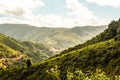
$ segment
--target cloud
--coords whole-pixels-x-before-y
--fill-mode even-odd
[[[71,18],[67,18],[60,15],[50,14],[46,14],[48,15],[37,15],[39,16],[30,15],[26,16],[28,20],[27,19],[28,23],[28,24],[37,25],[35,26],[42,27],[40,26],[44,27],[42,26],[47,27],[73,27],[74,22]]]
[[[109,6],[117,8],[120,8],[120,0],[85,0],[90,3],[95,3],[101,6]]]
[[[20,16],[24,14],[26,12],[22,9],[20,8],[16,8],[12,10],[5,10],[5,13],[8,13],[16,16]]]
[[[75,26],[80,25],[94,25],[98,24],[98,20],[97,17],[94,16],[92,12],[93,11],[90,11],[87,7],[82,5],[79,1],[80,0],[66,0],[66,7],[71,10],[71,11],[67,13],[68,15],[74,19],[74,25],[77,25]]]
[[[6,16],[4,17],[0,17],[0,23],[11,23],[24,24],[28,24],[40,27],[46,26],[44,27],[72,27],[77,26],[94,25],[99,25],[103,24],[102,25],[106,24],[107,21],[105,20],[103,20],[93,15],[93,12],[91,11],[85,6],[80,3],[79,0],[65,0],[66,4],[67,5],[65,5],[67,9],[70,9],[64,14],[67,16],[65,16],[58,14],[50,13],[52,14],[40,14],[40,13],[36,15],[37,14],[31,13],[35,10],[33,9],[38,9],[44,6],[48,7],[47,6],[47,4],[45,4],[40,0],[23,0],[25,1],[19,0],[11,0],[11,4],[7,3],[10,1],[8,0],[4,0],[0,2],[0,14],[4,14]]]
[[[78,26],[93,25],[102,25],[107,23],[105,22],[109,22],[107,20],[103,20],[99,19],[96,20],[92,19],[94,20],[90,19],[82,20],[78,18],[74,18],[68,17],[67,18],[60,15],[48,14],[50,15],[37,15],[39,16],[29,15],[23,17],[25,18],[20,18],[14,17],[16,18],[12,17],[8,17],[0,18],[0,24],[4,23],[8,23],[23,24],[29,24],[34,26],[43,27],[66,27],[70,28],[71,27]],[[98,24],[95,24],[96,23]]]
[[[64,13],[68,16],[59,15],[55,14],[48,14],[44,15],[40,14],[36,16],[34,15],[27,15],[23,16],[26,17],[30,23],[30,24],[39,25],[37,26],[42,26],[57,27],[71,27],[76,26],[91,25],[96,25],[98,21],[97,20],[95,16],[94,16],[90,10],[89,10],[84,6],[77,0],[65,0],[66,4],[66,8],[70,10],[71,11],[69,11],[66,13]]]
[[[4,18],[0,18],[0,24],[7,23],[17,23],[15,24],[22,22],[20,20],[15,18],[9,17],[2,17]]]
[[[1,0],[0,3],[0,14],[9,15],[22,16],[23,14],[27,14],[28,12],[28,14],[32,13],[32,10],[38,8],[38,7],[42,7],[46,5],[40,0],[23,0],[25,1],[21,0]]]

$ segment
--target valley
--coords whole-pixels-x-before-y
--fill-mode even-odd
[[[120,0],[0,0],[0,80],[120,80]]]
[[[29,67],[23,66],[25,67],[19,67],[21,66],[16,67],[12,67],[7,69],[1,68],[0,72],[0,76],[3,76],[1,77],[0,78],[2,80],[7,80],[5,79],[14,80],[12,79],[18,80],[16,79],[25,80],[34,80],[32,79],[39,80],[120,80],[120,57],[120,20],[116,20],[118,21],[113,21],[109,24],[107,29],[106,29],[95,37],[94,37],[91,39],[82,44],[79,44],[75,46],[64,50],[58,54],[55,55],[46,59],[41,62],[34,64],[33,64]],[[10,76],[12,77],[9,77]]]
[[[18,40],[27,41],[35,42],[39,43],[39,42],[51,47],[51,49],[55,50],[55,51],[59,52],[63,50],[78,44],[83,43],[88,40],[95,36],[107,28],[107,26],[85,26],[69,28],[61,28],[39,27],[29,25],[25,24],[1,24],[0,27],[0,33],[2,33],[12,37]]]

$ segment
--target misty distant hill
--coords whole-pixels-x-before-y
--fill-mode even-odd
[[[52,47],[53,50],[62,50],[69,47],[82,43],[89,39],[90,39],[98,34],[107,28],[106,26],[88,26],[82,27],[66,28],[57,28],[41,27],[37,27],[25,24],[1,24],[0,27],[0,33],[2,33],[12,37],[16,39],[21,40],[28,41],[41,42],[48,45]]]

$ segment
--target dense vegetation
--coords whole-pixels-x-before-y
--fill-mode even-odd
[[[11,67],[9,66],[15,65],[19,65],[17,64],[22,65],[20,64],[25,63],[26,58],[31,58],[32,62],[37,62],[47,58],[53,55],[53,52],[50,50],[51,49],[43,44],[39,43],[27,42],[28,41],[24,42],[18,41],[10,37],[6,36],[2,34],[0,34],[0,66]]]
[[[3,76],[1,77],[0,78],[2,80],[120,80],[120,20],[112,22],[111,22],[106,30],[92,39],[83,44],[78,45],[74,47],[64,51],[62,53],[49,58],[50,59],[45,60],[42,62],[36,64],[29,67],[15,67],[8,69],[1,69],[0,72],[0,76]]]
[[[78,44],[81,43],[82,43],[98,34],[106,28],[106,26],[90,26],[82,27],[66,28],[55,28],[39,27],[34,27],[30,25],[22,24],[1,24],[0,27],[0,32],[7,35],[19,40],[29,41],[40,42],[48,45],[52,47],[55,51],[59,50],[59,51],[67,48]]]
[[[98,42],[100,42],[108,40],[112,38],[118,34],[120,33],[120,20],[116,21],[113,21],[109,24],[107,29],[103,30],[105,31],[101,33],[95,37],[94,37],[90,40],[89,40],[82,44],[77,45],[74,47],[70,47],[70,48],[65,50],[62,52],[60,53],[63,53],[71,51],[75,49],[79,49],[86,46],[94,44]]]

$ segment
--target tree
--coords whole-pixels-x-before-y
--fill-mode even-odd
[[[32,65],[30,59],[29,60],[28,58],[26,63],[28,68]]]

